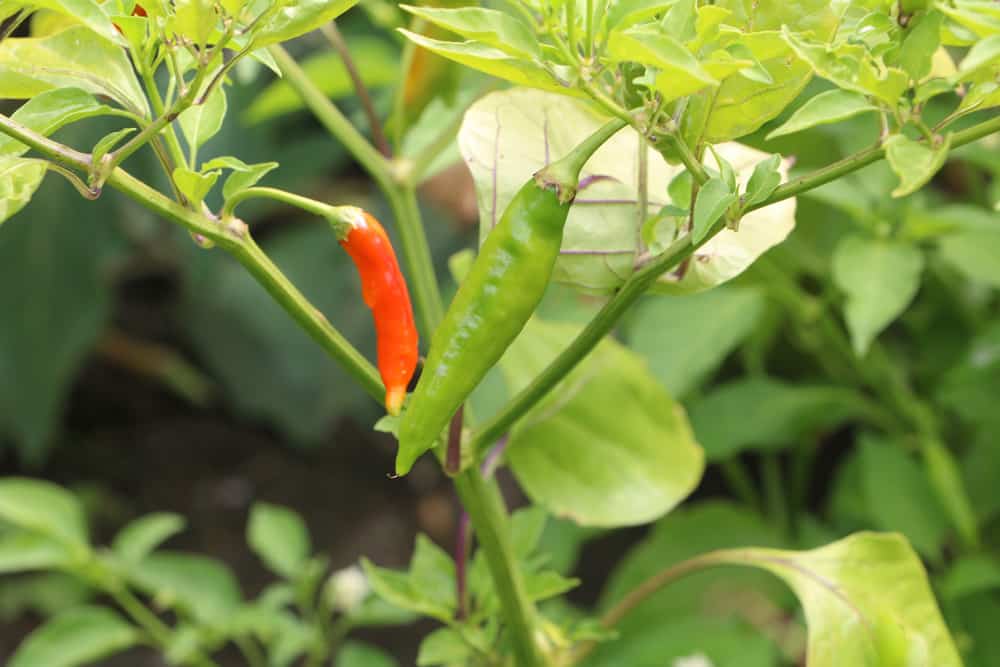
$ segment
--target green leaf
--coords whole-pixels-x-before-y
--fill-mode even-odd
[[[7,623],[29,612],[41,618],[49,618],[69,609],[80,607],[95,597],[97,593],[79,578],[73,575],[56,572],[44,572],[6,579],[3,593],[0,597],[0,619]]]
[[[404,29],[398,30],[416,44],[436,54],[492,76],[520,85],[561,93],[563,95],[583,95],[571,87],[567,89],[552,77],[548,71],[531,60],[513,57],[501,50],[474,42],[450,42],[433,39]]]
[[[44,92],[27,101],[12,114],[12,119],[34,131],[45,136],[49,136],[60,128],[80,120],[101,115],[110,112],[110,108],[97,102],[92,95],[78,88],[61,88]],[[9,136],[0,134],[0,157],[5,156],[19,157],[28,151],[28,147]]]
[[[450,628],[439,628],[424,638],[420,645],[416,663],[418,667],[433,667],[441,665],[464,664],[472,657],[472,649],[465,641],[457,631]]]
[[[237,581],[229,569],[219,561],[205,556],[177,552],[159,551],[151,554],[130,570],[128,576],[136,587],[153,596],[159,605],[178,610],[204,624],[224,624],[240,605],[241,595]]]
[[[986,554],[974,554],[961,557],[954,562],[941,582],[940,589],[943,597],[951,601],[979,593],[1000,589],[1000,563],[993,556]]]
[[[28,204],[47,173],[47,166],[44,160],[0,155],[0,224],[16,214]]]
[[[898,55],[898,63],[907,73],[913,81],[921,81],[931,73],[933,60],[941,41],[940,37],[943,15],[936,11],[930,11],[922,15],[913,25],[909,26]]]
[[[168,539],[184,529],[186,522],[183,516],[172,513],[161,512],[147,515],[133,521],[120,530],[113,541],[113,549],[116,555],[125,560],[133,563],[137,563],[142,560]]]
[[[0,574],[51,569],[72,564],[74,554],[62,543],[52,538],[37,533],[18,530],[13,530],[0,533]]]
[[[728,562],[760,567],[783,579],[793,589],[804,608],[809,633],[806,661],[811,667],[840,667],[847,664],[869,667],[904,665],[911,667],[961,667],[962,662],[937,606],[921,562],[902,536],[895,534],[860,533],[813,551],[796,552],[767,549],[739,549]]]
[[[399,52],[384,40],[370,37],[348,39],[348,45],[357,66],[359,75],[368,89],[382,88],[395,82],[399,72]],[[300,63],[306,75],[324,95],[333,100],[337,100],[354,95],[355,88],[339,54],[332,50],[309,55]],[[241,116],[247,124],[255,124],[304,108],[304,102],[287,81],[280,78],[275,80],[254,97],[252,102]]]
[[[868,436],[861,439],[861,467],[863,488],[874,527],[883,530],[897,530],[905,535],[919,552],[930,558],[937,558],[949,528],[949,522],[922,468],[903,449],[901,443],[892,443]]]
[[[779,170],[781,166],[781,155],[775,154],[757,163],[750,178],[747,182],[741,206],[748,207],[761,203],[773,194],[781,182],[782,176]]]
[[[418,534],[415,543],[415,551],[410,564],[410,583],[415,589],[420,591],[436,605],[453,610],[457,607],[457,599],[455,565],[448,554],[423,534]]]
[[[292,6],[283,8],[271,13],[254,31],[252,40],[255,47],[259,48],[275,43],[284,42],[305,34],[335,19],[356,4],[359,0],[297,0]]]
[[[671,394],[682,397],[695,388],[722,364],[725,359],[753,330],[764,314],[765,302],[762,293],[756,289],[724,286],[697,295],[652,297],[642,300],[630,321],[627,333],[628,346],[647,359],[652,372]]]
[[[895,106],[908,86],[909,75],[901,69],[882,66],[873,62],[864,44],[841,43],[834,45],[816,43],[795,34],[785,26],[782,31],[782,37],[793,50],[797,56],[809,64],[816,74],[830,81],[841,88],[873,96],[891,106]]]
[[[708,86],[717,86],[718,83],[699,63],[693,54],[682,44],[663,32],[639,27],[621,32],[613,32],[607,45],[607,56],[613,63],[634,62],[656,68],[656,73],[651,85],[662,95],[665,102],[690,95]]]
[[[19,99],[27,98],[54,88],[79,88],[91,93],[108,96],[129,110],[144,116],[149,115],[146,98],[125,51],[114,43],[101,37],[86,27],[77,26],[44,38],[9,38],[0,43],[0,97]]]
[[[720,177],[712,177],[699,190],[695,204],[693,216],[692,241],[697,244],[701,242],[708,234],[714,225],[726,212],[729,207],[737,200],[737,196]]]
[[[538,58],[541,54],[537,38],[532,28],[514,15],[500,11],[478,7],[441,8],[435,7],[419,7],[408,5],[399,6],[411,14],[472,41],[478,42],[517,57]]]
[[[94,0],[32,0],[31,4],[40,8],[46,8],[73,17],[99,35],[115,42],[119,37],[110,18],[103,7]]]
[[[604,526],[634,525],[651,521],[669,511],[694,489],[703,471],[703,453],[693,439],[683,408],[675,404],[635,355],[609,339],[598,346],[586,363],[569,375],[551,400],[543,403],[511,433],[506,455],[512,470],[529,497],[555,516],[568,517],[583,525]],[[575,325],[547,324],[532,320],[500,361],[501,369],[512,393],[527,382],[580,331]]]
[[[919,289],[924,262],[923,255],[917,247],[893,241],[863,238],[858,236],[848,236],[837,245],[832,262],[833,279],[838,288],[846,294],[845,315],[855,352],[859,357],[864,356],[873,340],[908,307]]]
[[[666,665],[683,665],[682,659],[701,654],[717,666],[770,667],[780,663],[775,645],[747,622],[765,612],[783,616],[791,595],[769,575],[744,568],[714,568],[679,580],[662,591],[645,599],[615,626],[620,637],[600,644],[590,659],[585,662],[586,667],[662,667]],[[719,501],[709,501],[684,506],[658,522],[641,542],[631,549],[611,575],[600,602],[600,609],[605,611],[642,583],[670,566],[714,549],[750,545],[785,546],[777,531],[762,518],[746,508]]]
[[[229,169],[233,172],[228,176],[223,185],[223,198],[227,200],[239,192],[253,186],[266,175],[278,167],[279,162],[267,162],[248,165],[237,158],[230,156],[223,156],[212,159],[202,165],[202,172],[218,169]]]
[[[212,189],[222,171],[216,170],[203,173],[196,172],[186,167],[176,167],[173,173],[174,181],[181,192],[192,204],[200,204]]]
[[[939,256],[949,265],[969,280],[1000,288],[1000,265],[995,260],[1000,250],[1000,227],[997,223],[995,214],[987,209],[971,205],[958,204],[931,208],[923,215],[912,218],[918,226],[930,229],[924,236],[933,236],[938,246]]]
[[[109,152],[118,146],[123,139],[136,131],[136,128],[128,127],[110,133],[101,138],[95,145],[91,152],[93,164],[99,164],[102,158]]]
[[[303,519],[297,513],[290,509],[266,503],[256,503],[251,510],[247,531],[247,540],[252,549],[267,565],[274,572],[288,579],[295,579],[300,574],[311,551],[311,545],[308,530]]]
[[[691,418],[696,436],[704,448],[709,461],[721,461],[748,449],[771,451],[800,441],[808,435],[822,433],[863,411],[863,405],[851,390],[819,385],[793,385],[766,378],[747,378],[718,386],[691,406]]]
[[[965,544],[975,548],[979,543],[979,539],[976,515],[962,479],[958,465],[952,452],[939,440],[924,438],[921,442],[921,448],[928,480],[943,508]]]
[[[960,81],[965,81],[980,70],[1000,62],[1000,33],[976,42],[968,52],[960,64],[958,73],[955,78]]]
[[[994,319],[983,327],[968,343],[967,347],[953,365],[944,375],[936,388],[937,401],[950,408],[969,423],[984,425],[986,432],[994,432],[993,426],[1000,417],[995,409],[1000,396],[1000,322]]]
[[[81,667],[95,662],[136,645],[141,641],[139,631],[109,609],[98,607],[81,607],[60,613],[30,634],[7,663],[8,667]]]
[[[424,616],[428,616],[446,622],[450,620],[453,615],[453,610],[445,606],[440,606],[417,590],[412,587],[407,573],[399,572],[374,566],[371,562],[363,558],[361,562],[372,588],[378,596],[387,602],[397,607]]]
[[[0,519],[23,529],[36,532],[71,546],[87,548],[89,543],[86,521],[81,504],[72,493],[53,483],[35,479],[10,477],[0,480]]]
[[[0,329],[0,378],[17,378],[17,382],[0,382],[0,426],[17,446],[23,461],[40,464],[59,422],[63,404],[76,372],[104,330],[110,310],[107,264],[117,248],[115,230],[105,222],[118,217],[121,200],[111,197],[85,203],[67,183],[50,179],[19,216],[0,229],[0,312],[19,313],[17,318],[8,318]],[[45,286],[46,299],[40,299],[36,290],[24,288],[25,276],[30,276],[32,285]]]
[[[218,32],[219,16],[210,0],[174,0],[174,12],[169,30],[191,42],[203,49]]]
[[[220,130],[224,121],[227,109],[227,100],[224,88],[220,85],[215,88],[203,104],[190,107],[179,115],[177,119],[189,147],[195,150],[203,145]]]
[[[885,140],[886,157],[892,169],[900,179],[900,185],[892,191],[892,197],[902,197],[913,193],[925,185],[943,165],[947,158],[950,149],[951,135],[946,135],[938,145],[931,147],[922,142],[915,141],[901,134],[895,134]]]
[[[480,215],[480,240],[484,239],[505,207],[528,178],[551,161],[566,154],[607,120],[586,103],[564,96],[517,88],[484,96],[470,107],[459,133],[458,145],[475,181]],[[583,178],[594,177],[579,194],[571,208],[563,235],[562,250],[553,272],[553,280],[589,293],[609,294],[621,286],[633,271],[640,224],[636,193],[638,189],[636,161],[639,149],[639,135],[627,127],[600,148],[583,169]],[[653,288],[659,292],[686,293],[707,289],[737,276],[766,250],[783,240],[794,226],[794,200],[789,199],[748,214],[742,220],[738,231],[724,230],[696,252],[685,273],[666,273]],[[652,211],[667,205],[666,189],[684,169],[683,165],[668,165],[661,154],[649,147],[648,152],[648,199]],[[716,146],[718,153],[734,167],[738,181],[745,184],[754,166],[768,155],[735,143]],[[656,232],[664,248],[681,231],[672,219],[658,225]]]
[[[381,649],[349,639],[339,650],[336,658],[335,667],[398,667],[398,662],[391,656]]]
[[[767,135],[767,140],[801,131],[819,125],[833,123],[848,119],[865,112],[878,111],[878,107],[870,103],[866,97],[859,93],[846,90],[834,89],[819,94],[809,99],[803,106],[796,110],[786,122]]]

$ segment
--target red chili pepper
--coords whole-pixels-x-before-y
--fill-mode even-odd
[[[418,360],[418,336],[407,286],[388,236],[378,221],[365,211],[362,215],[351,216],[351,226],[346,236],[340,243],[354,261],[361,280],[363,299],[372,311],[376,329],[378,366],[386,390],[385,407],[390,414],[395,415],[399,413]]]

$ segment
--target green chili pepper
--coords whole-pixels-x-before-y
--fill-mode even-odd
[[[583,165],[599,147],[626,124],[616,119],[606,124],[564,158],[540,171],[519,190],[482,246],[478,256],[451,303],[442,323],[434,333],[420,379],[401,422],[395,473],[402,475],[409,471],[416,458],[433,446],[455,413],[520,332],[541,300],[552,273],[561,245],[563,230]]]

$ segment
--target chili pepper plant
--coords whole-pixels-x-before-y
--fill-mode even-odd
[[[93,593],[60,608],[18,647],[9,667],[75,667],[142,645],[159,649],[168,664],[208,667],[235,653],[249,666],[390,666],[394,659],[351,637],[355,629],[432,619],[417,665],[949,667],[1000,665],[997,470],[997,289],[1000,285],[1000,157],[1000,7],[986,0],[609,0],[395,3],[349,0],[4,0],[0,5],[0,98],[22,101],[0,120],[0,223],[24,209],[45,177],[68,181],[85,201],[120,197],[189,232],[189,244],[219,263],[238,263],[354,382],[339,391],[366,395],[388,413],[373,426],[399,440],[395,466],[379,484],[396,484],[420,460],[442,467],[463,508],[454,549],[420,537],[405,571],[368,561],[331,573],[295,511],[259,502],[248,517],[247,542],[279,580],[248,601],[219,561],[162,548],[185,524],[179,515],[156,513],[127,524],[107,546],[93,544],[77,496],[39,478],[0,479],[0,573],[44,572]],[[330,136],[314,153],[345,149],[385,198],[382,220],[351,202],[267,185],[283,168],[273,161],[247,164],[239,155],[204,155],[210,140],[237,111],[226,104],[241,72],[276,77],[262,98],[280,89],[285,108],[306,108]],[[354,347],[263,250],[240,212],[264,199],[307,213],[358,268],[353,297],[371,308],[376,364]],[[473,176],[479,211],[479,244],[450,261],[450,279],[433,264],[417,194],[422,182],[460,158]],[[588,541],[617,529],[654,524],[612,573],[595,605],[574,596],[573,564]],[[388,96],[371,96],[369,69],[336,27],[345,12],[399,46],[400,62]],[[361,113],[348,118],[320,83],[328,52],[341,62]],[[819,445],[838,431],[853,444],[834,484],[827,479]],[[88,146],[63,142],[66,126],[112,118],[121,126]],[[512,475],[531,503],[512,512],[496,480],[499,471]],[[940,187],[956,164],[979,175],[965,188]],[[731,500],[692,499],[708,470],[708,486],[726,488]],[[140,159],[157,165],[155,179],[132,175]],[[41,224],[27,215],[0,228],[0,244],[14,226]],[[31,294],[33,279],[1,273]]]

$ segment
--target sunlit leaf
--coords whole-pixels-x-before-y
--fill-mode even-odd
[[[146,98],[124,49],[83,26],[78,26],[47,37],[39,38],[9,38],[0,42],[0,97],[19,99],[30,97],[53,88],[79,88],[95,94],[106,95],[132,111],[144,115],[148,114]]]
[[[684,410],[669,397],[635,355],[612,341],[605,341],[590,355],[586,364],[566,378],[554,397],[536,408],[512,433],[505,453],[515,475],[531,499],[556,516],[568,517],[583,525],[608,526],[632,525],[657,519],[685,498],[697,485],[703,469],[703,453],[692,436]],[[550,324],[532,320],[501,360],[501,369],[511,391],[518,391],[580,331],[575,325]]]

